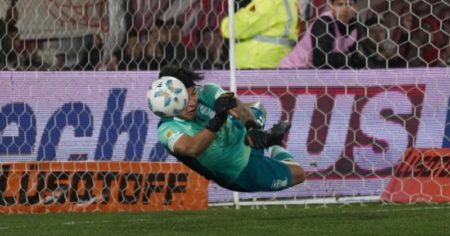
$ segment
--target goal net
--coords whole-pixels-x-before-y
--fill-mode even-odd
[[[448,2],[435,0],[419,1],[356,1],[355,5],[332,6],[342,1],[310,0],[234,1],[232,13],[228,0],[135,0],[131,1],[55,0],[1,0],[0,11],[0,207],[0,213],[83,211],[131,211],[200,209],[220,205],[319,204],[375,201],[398,202],[448,202],[450,198],[449,120],[450,62]],[[293,126],[284,141],[286,147],[309,175],[304,183],[279,192],[235,193],[225,189],[197,174],[168,154],[157,140],[156,129],[160,119],[150,112],[146,99],[147,88],[158,75],[158,70],[167,63],[187,66],[204,74],[206,83],[212,82],[237,92],[239,99],[245,102],[262,101],[267,111],[266,129],[281,120],[290,120]],[[351,13],[347,24],[343,23],[345,16],[335,13],[340,6]],[[252,19],[259,13],[264,18]],[[235,26],[231,30],[225,22]]]

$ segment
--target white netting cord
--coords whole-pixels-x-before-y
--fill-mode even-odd
[[[227,69],[229,60],[226,40],[221,35],[221,21],[227,14],[227,0],[209,1],[196,0],[184,1],[151,1],[145,0],[123,1],[41,0],[35,1],[5,0],[0,8],[2,49],[1,69],[16,70],[156,70],[165,64],[172,63],[188,65],[196,69]],[[377,38],[368,33],[369,38],[365,39],[365,34],[358,39],[361,56],[370,61],[366,67],[373,67],[382,60],[390,61],[386,67],[430,67],[447,65],[450,52],[448,45],[449,39],[449,20],[446,14],[450,8],[448,2],[435,0],[415,1],[399,0],[395,1],[371,1],[369,6],[366,1],[359,1],[356,6],[358,21],[364,29],[380,27],[385,29],[374,29],[384,35]],[[329,9],[326,1],[298,1],[297,5],[304,32],[321,14]],[[243,1],[235,6],[242,8],[249,2]]]
[[[156,143],[157,119],[149,114],[143,92],[150,84],[141,78],[156,77],[162,65],[177,64],[205,71],[209,79],[229,89],[229,69],[235,69],[235,57],[246,55],[238,52],[229,54],[229,41],[224,36],[222,21],[228,14],[228,0],[157,0],[110,1],[78,0],[3,0],[0,4],[0,71],[65,71],[55,75],[47,72],[39,85],[32,80],[38,75],[12,73],[11,79],[3,76],[0,106],[0,165],[0,206],[31,203],[54,204],[79,204],[78,211],[104,209],[90,204],[116,203],[117,209],[135,209],[128,206],[139,202],[138,210],[150,208],[146,201],[162,201],[163,209],[184,208],[200,202],[188,194],[185,198],[182,191],[203,191],[204,180],[196,177],[197,189],[185,188],[192,173],[173,164],[175,160]],[[297,42],[308,37],[315,45],[312,49],[321,60],[311,61],[304,67],[292,67],[288,71],[277,67],[248,70],[237,65],[238,80],[230,84],[243,101],[262,100],[269,111],[268,127],[282,119],[295,120],[287,145],[312,178],[298,187],[282,192],[239,195],[244,204],[297,204],[366,201],[378,200],[392,181],[406,184],[405,176],[412,175],[412,181],[436,174],[436,178],[448,175],[448,166],[444,151],[436,154],[440,159],[416,150],[409,156],[403,156],[405,149],[413,147],[426,127],[437,133],[445,129],[448,88],[438,83],[449,74],[429,67],[447,67],[450,63],[450,19],[447,15],[450,9],[448,1],[429,0],[425,1],[358,1],[355,7],[355,22],[346,28],[334,25],[318,35],[307,31],[320,21],[327,27],[326,21],[319,18],[330,9],[326,0],[296,1],[301,29]],[[328,52],[319,45],[332,31],[356,42],[351,56],[345,57],[343,48],[337,47]],[[211,182],[208,188],[209,204],[226,205],[233,201],[233,194]],[[124,162],[115,166],[104,164],[82,167],[80,173],[68,162],[81,163],[86,161]],[[96,71],[90,77],[115,77],[110,81],[95,82],[90,78],[79,78],[78,71]],[[443,141],[431,135],[420,140],[422,146],[441,147]],[[391,188],[384,196],[385,200],[410,189]],[[67,163],[60,166],[39,166],[40,161],[62,161]],[[163,202],[172,200],[172,193],[182,197],[174,207]],[[124,76],[116,79],[115,71],[135,71],[136,74]],[[234,10],[243,9],[249,1],[237,1]],[[440,182],[434,179],[420,184],[421,189]],[[401,74],[389,74],[391,70],[364,70],[402,68]],[[104,172],[116,173],[116,180],[103,176]],[[29,134],[36,139],[15,139],[23,134]],[[236,40],[236,45],[251,40],[244,37]],[[342,60],[333,59],[334,53],[341,53]],[[442,193],[449,184],[437,185]],[[350,30],[355,28],[355,35],[345,36]],[[26,163],[14,165],[3,160]],[[271,37],[259,37],[260,40],[270,41]],[[62,89],[54,91],[43,87]],[[434,78],[427,82],[425,76]],[[27,127],[19,123],[27,121]],[[31,148],[28,141],[36,144]],[[444,169],[437,172],[438,165]],[[433,201],[425,196],[424,201]],[[323,68],[339,70],[319,70]]]

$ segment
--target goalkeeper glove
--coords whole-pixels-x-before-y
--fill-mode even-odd
[[[252,128],[248,129],[244,142],[247,145],[253,148],[259,149],[267,147],[268,140],[269,134],[267,131],[260,129],[255,128]]]
[[[247,133],[244,143],[250,147],[259,149],[264,148],[271,147],[269,146],[277,145],[281,146],[284,137],[287,132],[291,126],[290,122],[283,121],[274,125],[270,130],[266,131],[259,129],[254,128],[250,128]]]
[[[228,116],[228,111],[233,108],[237,106],[237,102],[233,92],[228,92],[221,95],[216,99],[214,104],[215,116],[211,119],[210,119],[205,128],[213,132],[218,132],[222,126],[225,122]]]

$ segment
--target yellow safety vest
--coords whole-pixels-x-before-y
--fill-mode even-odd
[[[236,67],[241,69],[262,68],[276,68],[283,57],[287,55],[296,44],[298,33],[299,18],[296,4],[297,0],[254,0],[244,8],[235,13],[234,17],[235,21],[236,55]],[[223,37],[229,38],[229,18],[225,17],[221,23],[221,30]]]

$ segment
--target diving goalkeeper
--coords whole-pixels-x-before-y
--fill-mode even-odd
[[[158,127],[158,136],[159,140],[173,156],[196,172],[208,179],[213,180],[219,185],[230,190],[242,192],[277,191],[285,189],[303,182],[306,177],[304,170],[282,146],[283,138],[290,127],[290,122],[280,122],[267,131],[262,129],[265,118],[262,107],[252,107],[239,101],[232,92],[225,91],[217,85],[211,83],[200,86],[195,83],[203,79],[202,75],[187,69],[169,65],[161,69],[159,77],[169,76],[174,77],[181,81],[187,90],[188,96],[187,106],[175,117],[162,117]],[[264,148],[268,148],[270,156],[264,156]]]

